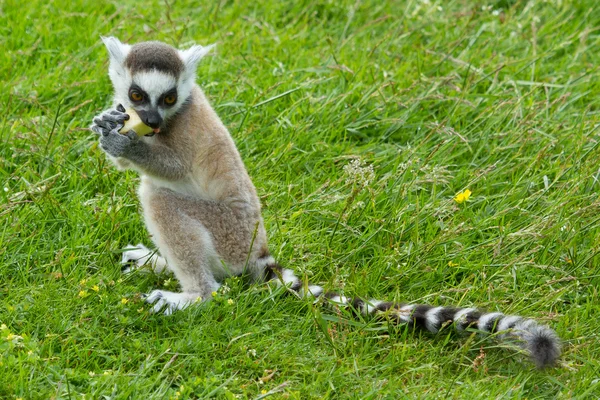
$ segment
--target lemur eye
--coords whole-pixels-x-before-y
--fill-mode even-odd
[[[175,95],[169,95],[164,98],[164,103],[168,105],[173,105],[176,101],[177,99]]]
[[[136,91],[131,91],[130,96],[131,100],[138,102],[143,100],[143,95]]]

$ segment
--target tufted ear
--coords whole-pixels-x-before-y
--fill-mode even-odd
[[[186,50],[179,50],[179,54],[183,61],[185,66],[185,73],[188,78],[194,76],[198,65],[200,60],[210,52],[216,44],[214,44],[207,46],[195,45],[190,48]]]
[[[101,37],[101,38],[107,49],[109,53],[111,63],[122,64],[124,61],[131,47],[130,45],[124,44],[114,37]]]
[[[113,84],[115,91],[115,95],[123,95],[123,93],[127,93],[127,88],[130,84],[130,79],[124,63],[131,46],[127,44],[124,44],[114,37],[101,37],[101,38],[109,53],[109,57],[110,61],[109,66],[109,76]]]

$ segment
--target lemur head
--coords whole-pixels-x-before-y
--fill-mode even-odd
[[[101,37],[108,50],[110,58],[109,75],[114,87],[116,101],[127,108],[133,108],[138,114],[144,123],[158,131],[171,116],[175,115],[189,97],[195,82],[197,65],[213,46],[204,47],[197,45],[185,50],[178,50],[166,44],[156,41],[144,42],[133,45],[123,44],[115,37]]]

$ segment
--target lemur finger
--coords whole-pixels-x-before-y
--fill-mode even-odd
[[[124,114],[117,111],[109,111],[111,112],[103,113],[101,117],[103,121],[106,121],[111,122],[114,124],[122,123],[125,119],[125,115],[127,115],[128,114]]]
[[[123,121],[128,120],[130,119],[130,115],[124,112],[122,112],[118,110],[112,110],[108,112],[111,116],[115,117],[118,121]]]
[[[94,124],[95,124],[109,131],[115,128],[116,123],[99,117],[97,117],[93,119]]]
[[[123,134],[119,133],[119,131],[123,126],[123,124],[119,123],[115,128],[110,130],[105,136],[112,135],[117,135],[121,137],[123,137]]]
[[[109,131],[108,129],[96,124],[94,124],[91,128],[92,130],[100,136],[104,136],[104,137],[108,135]]]
[[[104,129],[101,127],[95,124],[90,127],[90,128],[93,132],[100,135],[102,134]]]
[[[102,136],[106,138],[111,135],[118,134],[118,130],[111,128],[107,128],[109,129],[104,129],[102,132]]]

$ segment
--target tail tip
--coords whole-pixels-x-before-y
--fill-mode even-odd
[[[559,357],[561,353],[561,345],[560,340],[556,333],[550,328],[543,326],[537,326],[529,332],[531,333],[527,346],[532,360],[537,367],[537,368],[542,369],[553,365]]]

